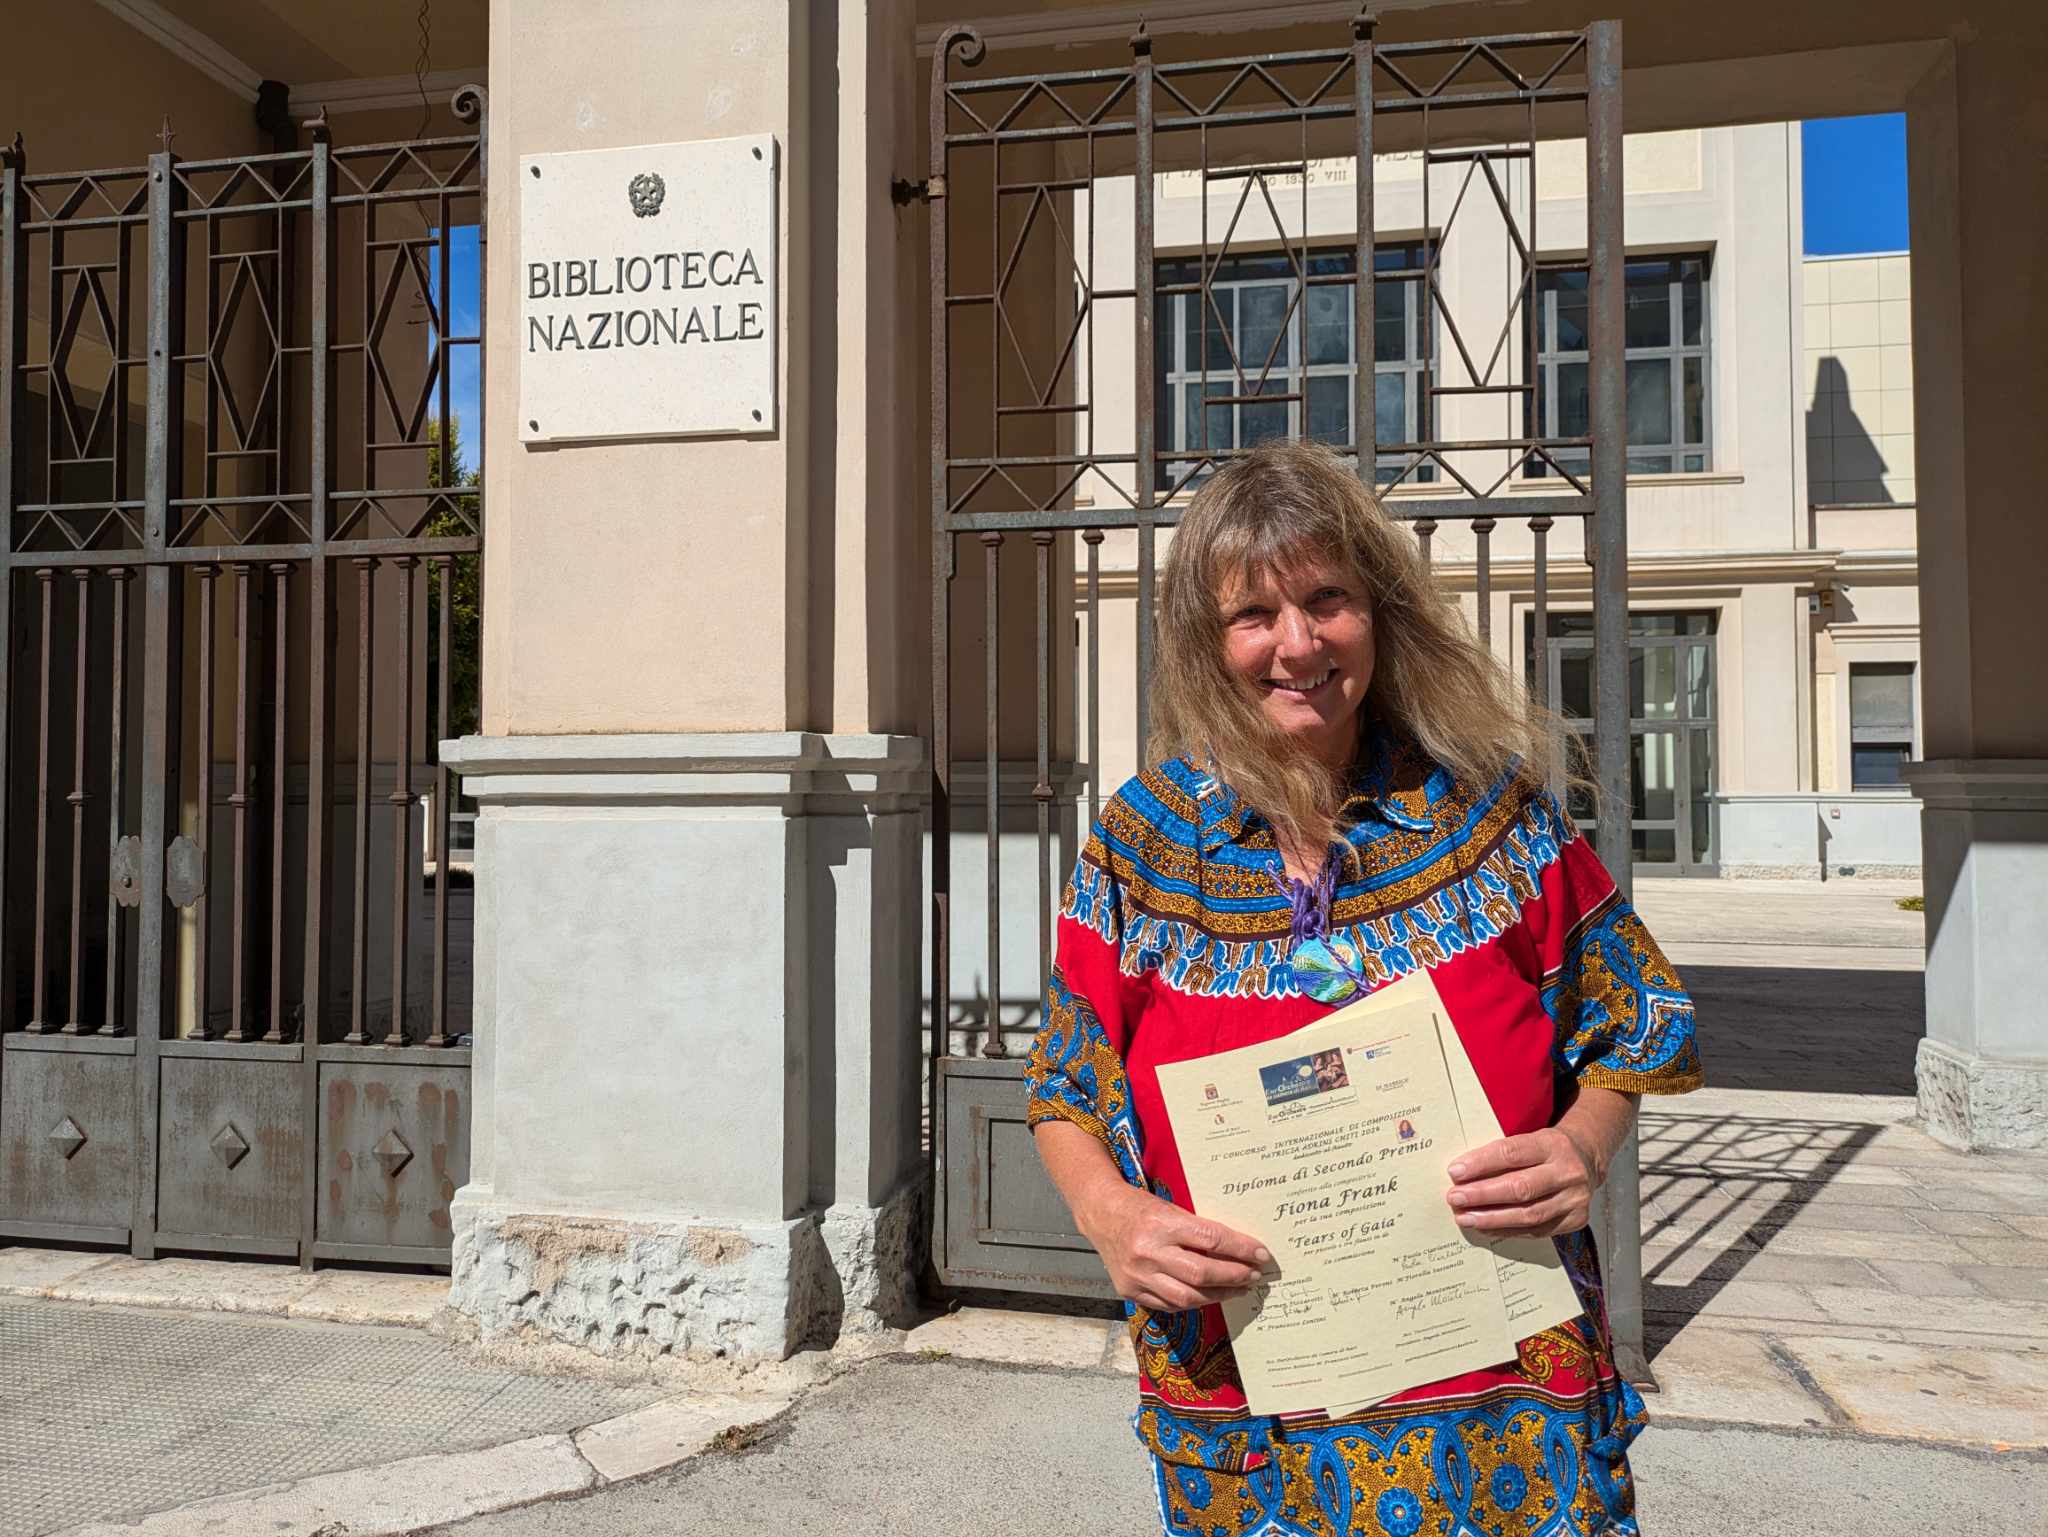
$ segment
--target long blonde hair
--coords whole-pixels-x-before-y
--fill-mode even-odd
[[[1308,854],[1328,846],[1339,830],[1347,787],[1327,766],[1266,721],[1253,686],[1225,664],[1222,601],[1225,591],[1264,573],[1280,573],[1317,559],[1349,572],[1368,598],[1376,656],[1368,694],[1360,713],[1413,736],[1427,754],[1466,782],[1488,783],[1510,769],[1533,788],[1550,783],[1564,771],[1562,723],[1536,706],[1476,636],[1422,559],[1415,537],[1399,527],[1338,454],[1318,444],[1273,439],[1219,470],[1195,495],[1181,520],[1162,576],[1149,757],[1188,756],[1272,822],[1283,843]]]

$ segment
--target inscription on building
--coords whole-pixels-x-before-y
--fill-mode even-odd
[[[777,150],[773,137],[763,136],[526,157],[520,165],[520,433],[527,442],[759,433],[776,430]]]

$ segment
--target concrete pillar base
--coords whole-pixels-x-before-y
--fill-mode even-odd
[[[922,1263],[917,920],[923,745],[917,739],[853,734],[754,733],[467,739],[443,747],[480,809],[477,838],[477,1015],[470,1185],[455,1196],[452,1304],[490,1338],[514,1335],[626,1357],[672,1354],[779,1358],[854,1331],[906,1323]]]
[[[831,1260],[815,1217],[754,1224],[698,1219],[629,1220],[576,1214],[520,1212],[490,1204],[466,1190],[456,1197],[450,1305],[476,1322],[483,1342],[506,1339],[564,1344],[620,1360],[684,1357],[784,1358],[815,1337],[837,1291]]]
[[[1927,1036],[1919,1048],[1916,1069],[1920,1114],[1931,1135],[1964,1149],[2021,1149],[2048,1146],[2048,996],[2041,987],[2040,962],[2048,947],[2048,760],[1946,759],[1908,765],[1907,778],[1922,802],[1927,894]]]
[[[2048,1063],[2003,1062],[1968,1053],[1930,1039],[1922,1039],[1915,1063],[1920,1120],[1930,1135],[1952,1147],[1968,1151],[2037,1149],[2048,1145]]]
[[[509,1210],[472,1186],[455,1197],[451,1306],[474,1321],[484,1342],[507,1339],[569,1345],[609,1359],[702,1358],[785,1358],[799,1348],[829,1346],[843,1333],[877,1333],[915,1323],[929,1228],[929,1179],[920,1176],[879,1207],[848,1202],[781,1223],[742,1223],[703,1217],[637,1219]]]
[[[874,1333],[913,1326],[920,1310],[920,1277],[927,1264],[930,1244],[931,1190],[929,1174],[921,1174],[881,1206],[842,1202],[827,1209],[820,1218],[820,1229],[831,1263],[830,1283],[837,1300],[824,1319],[821,1331],[833,1337],[843,1333]]]

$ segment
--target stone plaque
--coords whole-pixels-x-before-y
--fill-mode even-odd
[[[519,162],[519,434],[525,443],[775,432],[777,425],[777,144],[771,135],[527,157]]]

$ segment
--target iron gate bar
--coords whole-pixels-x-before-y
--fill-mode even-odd
[[[1131,42],[1134,59],[1137,141],[1133,185],[1135,224],[1134,388],[1138,564],[1135,730],[1138,759],[1145,761],[1149,739],[1149,680],[1152,668],[1154,637],[1150,620],[1155,606],[1156,530],[1158,526],[1156,488],[1157,430],[1154,365],[1156,293],[1154,209],[1155,167],[1155,71],[1151,41],[1142,22]],[[1206,364],[1206,305],[1204,309],[1204,348]],[[1000,442],[991,449],[1000,455]]]
[[[167,1242],[234,1252],[446,1261],[446,1243],[366,1242],[323,1228],[318,1158],[320,1066],[370,1062],[321,1037],[326,978],[334,554],[399,568],[401,622],[410,623],[420,558],[440,580],[437,726],[448,720],[454,568],[480,552],[481,489],[453,475],[453,349],[482,346],[481,230],[476,327],[453,326],[455,202],[483,210],[484,96],[471,86],[453,104],[473,133],[334,151],[319,120],[310,151],[211,161],[183,161],[165,148],[138,167],[29,178],[18,143],[0,155],[0,545],[0,789],[5,796],[13,712],[23,705],[10,618],[19,582],[33,577],[45,601],[38,667],[34,971],[30,1019],[0,1017],[4,1049],[133,1058],[134,1166],[128,1226],[0,1214],[6,1233],[126,1242],[145,1257]],[[186,1222],[158,1224],[160,1063],[191,1060],[292,1064],[307,1153],[293,1182],[300,1215],[290,1236],[186,1232]],[[470,1065],[449,1027],[446,836],[453,780],[438,767],[432,1027],[425,1048],[409,1044],[405,989],[412,962],[406,875],[416,783],[410,758],[417,653],[402,636],[401,749],[394,787],[394,1001],[389,1033],[373,1061]],[[217,582],[225,567],[236,573],[236,780],[229,798],[241,845],[234,887],[233,1040],[210,1041],[213,679]],[[332,331],[337,210],[362,207],[366,289],[380,276],[376,251],[393,249],[428,318],[419,397],[399,404],[378,351],[390,308],[352,342]],[[165,932],[167,842],[178,812],[186,569],[200,586],[200,758],[207,771],[197,841],[183,839],[175,903],[194,909],[196,1039],[177,1039],[176,948]],[[294,1008],[287,977],[295,841],[289,816],[296,629],[308,633],[304,996]],[[364,432],[360,490],[336,492],[333,369],[347,352],[363,353],[367,409],[387,406],[394,430]],[[105,765],[109,869],[103,1013],[90,1016],[87,830],[99,789],[93,766]],[[111,367],[89,414],[71,406],[70,345],[88,323],[108,333]],[[48,358],[26,359],[30,240],[46,245],[52,330]],[[141,494],[129,485],[129,369],[144,371],[148,440]],[[186,348],[185,251],[202,239],[206,345]],[[142,346],[130,350],[130,235],[144,237],[149,306]],[[201,375],[199,483],[190,484],[182,464],[185,374]],[[28,899],[6,816],[0,819],[0,915]],[[379,454],[402,451],[438,457],[420,485],[380,485]],[[403,203],[434,221],[424,236],[377,241],[376,210]],[[310,336],[297,339],[298,234],[310,234]],[[109,634],[113,664],[104,752],[92,662]],[[47,379],[50,405],[39,444],[26,442],[29,378]],[[74,669],[69,733],[55,720],[58,650]],[[70,736],[69,817],[55,806],[58,740]],[[12,1001],[17,946],[0,928],[0,1002]],[[106,495],[82,501],[64,476],[78,470],[108,475]],[[255,344],[245,379],[224,352],[231,331]],[[66,249],[90,230],[116,243],[109,259]],[[302,366],[311,385],[302,452],[294,371]],[[140,647],[130,638],[129,583],[141,573]],[[267,489],[222,496],[224,465]],[[122,833],[130,784],[139,790],[139,834]],[[268,944],[248,945],[258,905],[268,904]],[[58,978],[48,965],[57,923],[68,920]],[[30,459],[49,467],[39,500],[29,500]],[[139,649],[140,701],[132,699],[127,670]],[[66,988],[63,1023],[52,1013],[51,984]],[[129,906],[139,907],[132,958],[125,933]],[[93,594],[103,570],[111,590],[104,608]],[[251,994],[266,994],[266,1019],[255,1020]],[[292,587],[307,572],[305,618]],[[252,858],[270,886],[254,889]]]
[[[1009,532],[1031,534],[1038,564],[1036,774],[1041,977],[1049,963],[1052,661],[1049,571],[1063,533],[1086,547],[1088,805],[1092,821],[1101,804],[1101,544],[1110,529],[1136,535],[1136,732],[1143,761],[1158,529],[1178,522],[1182,492],[1247,450],[1209,439],[1209,410],[1271,406],[1307,422],[1306,356],[1280,363],[1282,344],[1305,328],[1309,292],[1350,287],[1349,444],[1360,474],[1386,488],[1442,478],[1440,492],[1392,499],[1389,514],[1412,525],[1426,562],[1440,525],[1469,524],[1475,559],[1476,631],[1494,642],[1492,549],[1503,518],[1527,527],[1534,552],[1533,611],[1547,636],[1549,535],[1559,517],[1588,523],[1589,560],[1625,589],[1623,373],[1618,342],[1593,355],[1600,385],[1590,433],[1545,436],[1536,420],[1468,439],[1446,436],[1435,402],[1449,396],[1532,402],[1537,274],[1560,263],[1541,256],[1536,169],[1539,111],[1585,110],[1596,259],[1621,261],[1618,25],[1451,42],[1379,44],[1371,15],[1358,16],[1346,46],[1182,62],[1159,62],[1141,24],[1127,66],[978,79],[949,79],[954,56],[971,69],[984,55],[973,27],[947,27],[934,50],[930,103],[934,759],[931,1090],[935,1159],[969,1155],[962,1177],[995,1179],[992,1142],[954,1148],[947,1117],[967,1113],[980,1139],[1018,1084],[1002,1038],[1000,964],[999,552]],[[984,827],[989,972],[980,1068],[952,1057],[950,593],[959,539],[972,534],[984,543]],[[1421,265],[1380,275],[1374,263],[1377,114],[1417,114],[1426,205],[1439,167],[1464,169],[1442,229],[1427,208]],[[1070,332],[1047,339],[1050,373],[1040,378],[1013,322],[1011,288],[1041,219],[1065,237],[1059,199],[1087,198],[1089,243]],[[1505,225],[1513,277],[1505,321],[1490,347],[1477,354],[1441,286],[1443,245],[1478,179]],[[1307,189],[1311,127],[1349,116],[1356,202],[1350,273],[1312,271]],[[940,1184],[940,1277],[1010,1285],[1024,1278],[985,1245],[1028,1242],[1041,1253],[1073,1248],[1068,1238],[987,1227],[992,1184],[958,1196]],[[1156,144],[1163,134],[1194,135],[1202,255],[1195,281],[1164,280],[1155,260]],[[1133,442],[1124,452],[1104,452],[1095,434],[1095,312],[1107,300],[1133,303]],[[1225,255],[1240,245],[1280,253],[1292,282],[1263,355],[1221,314],[1216,293]],[[986,445],[956,455],[951,433],[951,319],[986,306],[992,368]],[[1095,285],[1097,147],[1131,138],[1133,276],[1127,288]],[[1375,413],[1377,283],[1409,291],[1413,428],[1382,442]],[[1202,356],[1185,444],[1162,441],[1155,383],[1159,306],[1173,300]],[[990,277],[974,291],[949,290],[948,211],[968,185],[990,196]],[[1434,143],[1444,111],[1469,124],[1471,109],[1520,117],[1500,147],[1443,149]],[[1626,866],[1626,827],[1615,833],[1614,733],[1603,714],[1600,846],[1610,865]],[[1293,154],[1260,143],[1254,163],[1211,165],[1230,130],[1292,126]],[[1617,1317],[1640,1332],[1638,1259],[1610,1244]],[[1086,150],[1086,178],[1057,161],[1039,178],[1005,171],[1005,149]],[[1234,184],[1239,191],[1220,244],[1211,238],[1208,190]],[[1300,230],[1287,230],[1272,179],[1300,175]],[[1010,446],[1005,422],[1066,423],[1072,430]],[[1029,395],[1007,400],[1003,347],[1015,348]],[[1242,238],[1255,192],[1276,239]],[[1501,164],[1519,165],[1528,178],[1521,222]],[[964,151],[991,157],[968,184],[950,160]],[[1029,198],[1020,226],[1004,238],[1004,199]],[[1087,325],[1087,390],[1067,371]],[[1085,482],[1102,505],[1064,505]],[[1540,474],[1562,484],[1525,493],[1518,483]],[[1506,468],[1479,470],[1470,455],[1498,456]],[[1228,393],[1209,393],[1210,375],[1229,380]],[[954,1243],[985,1246],[957,1259]],[[1539,666],[1535,697],[1551,693]],[[1208,367],[1212,339],[1225,355]]]
[[[1624,900],[1633,900],[1633,845],[1628,686],[1628,541],[1626,520],[1625,249],[1623,234],[1624,131],[1621,100],[1622,34],[1618,20],[1588,27],[1587,68],[1591,90],[1586,137],[1590,250],[1589,317],[1592,490],[1597,505],[1592,528],[1595,644],[1595,749],[1597,753],[1599,853]],[[1632,1124],[1601,1195],[1596,1222],[1608,1271],[1608,1303],[1620,1370],[1641,1381],[1650,1374],[1644,1344],[1641,1232],[1638,1214],[1638,1132]]]
[[[19,134],[0,154],[0,448],[5,450],[6,462],[0,465],[0,1002],[11,1008],[14,997],[14,949],[8,929],[14,883],[11,878],[12,758],[15,658],[13,615],[13,551],[18,489],[26,484],[24,467],[13,450],[25,415],[26,375],[20,359],[27,331],[27,236],[24,226],[22,177],[25,169]]]

